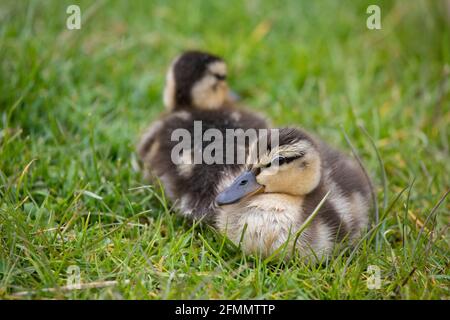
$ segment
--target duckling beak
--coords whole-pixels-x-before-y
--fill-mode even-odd
[[[249,171],[246,171],[239,176],[238,176],[230,186],[219,194],[216,198],[216,203],[220,206],[225,205],[232,204],[237,202],[246,196],[253,195],[263,190],[263,186],[257,183],[256,178],[253,172]]]
[[[241,97],[234,91],[230,89],[228,93],[228,99],[232,102],[234,103],[240,101],[241,99]]]

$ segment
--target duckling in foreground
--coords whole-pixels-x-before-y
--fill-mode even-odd
[[[226,81],[227,73],[227,67],[224,61],[219,57],[208,53],[196,51],[189,51],[176,58],[171,65],[167,74],[164,92],[164,103],[168,111],[152,124],[142,137],[138,147],[138,153],[144,165],[146,176],[151,179],[156,177],[161,181],[166,194],[182,214],[194,219],[212,220],[216,209],[214,200],[220,189],[234,179],[244,168],[245,156],[241,164],[234,162],[226,164],[225,153],[215,163],[194,162],[195,153],[205,151],[209,141],[195,142],[195,135],[200,134],[203,138],[208,129],[215,130],[225,137],[227,129],[258,129],[267,128],[266,120],[258,114],[237,108],[230,99],[230,92]],[[174,163],[172,153],[179,143],[179,138],[173,135],[181,130],[189,134],[188,147],[181,151],[181,161]],[[248,147],[240,146],[245,148],[244,152],[248,152]],[[229,142],[224,141],[223,148]],[[200,132],[197,126],[201,124]]]
[[[323,142],[298,129],[284,128],[278,130],[278,144],[268,141],[266,151],[258,153],[255,142],[247,159],[246,170],[227,188],[217,196],[216,201],[220,207],[216,219],[217,227],[235,243],[240,243],[244,253],[257,253],[267,257],[287,241],[288,249],[293,249],[295,234],[305,221],[313,212],[324,197],[329,193],[316,215],[308,226],[299,236],[295,248],[301,257],[320,258],[331,253],[335,243],[341,242],[345,237],[353,241],[367,227],[371,196],[371,183],[363,168],[355,161],[333,149]],[[292,250],[287,250],[288,257]]]

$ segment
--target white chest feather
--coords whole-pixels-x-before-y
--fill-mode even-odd
[[[270,193],[255,196],[245,203],[223,207],[218,216],[217,222],[219,229],[229,237],[234,242],[241,245],[244,252],[251,253],[258,252],[265,256],[270,255],[272,252],[285,243],[289,236],[293,237],[296,229],[300,223],[302,202],[302,198],[279,194]]]

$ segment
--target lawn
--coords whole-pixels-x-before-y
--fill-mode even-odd
[[[261,1],[157,1],[76,1],[82,12],[81,30],[66,29],[66,8],[75,1],[3,0],[0,5],[0,299],[200,299],[450,299],[449,200],[450,82],[450,6],[443,1]],[[162,96],[166,68],[173,57],[189,47],[207,50],[223,56],[229,64],[229,82],[248,107],[268,115],[275,126],[302,126],[349,154],[357,151],[375,183],[380,221],[372,223],[370,232],[354,248],[350,248],[319,264],[310,266],[296,259],[285,263],[246,255],[210,227],[192,223],[177,216],[158,185],[147,186],[139,170],[135,147],[142,130],[163,111]],[[368,30],[366,8],[371,4],[380,5],[382,30]],[[380,287],[371,286],[379,270]]]

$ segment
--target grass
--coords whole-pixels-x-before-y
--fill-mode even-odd
[[[5,1],[0,3],[0,298],[6,299],[166,299],[189,298],[260,299],[450,299],[449,208],[449,133],[450,115],[449,100],[450,24],[443,1],[287,1],[282,3],[265,1],[172,1],[170,6],[164,1],[77,1],[82,11],[82,30],[66,30],[66,7],[74,1]],[[145,186],[137,166],[135,146],[140,133],[162,110],[161,93],[168,61],[186,48],[201,48],[224,56],[229,64],[231,85],[247,105],[268,115],[276,126],[295,125],[307,128],[350,154],[350,142],[365,164],[375,183],[380,220],[354,249],[344,251],[318,265],[306,265],[296,259],[285,264],[245,255],[208,226],[194,225],[175,215],[159,186]],[[366,6],[376,3],[381,6],[382,30],[366,29]],[[380,267],[381,289],[367,288],[370,266]],[[81,288],[67,286],[79,273]]]

